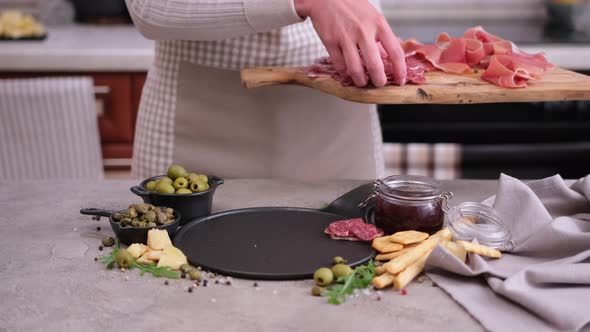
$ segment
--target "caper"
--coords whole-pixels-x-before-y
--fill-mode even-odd
[[[336,256],[335,258],[334,256],[332,263],[333,261],[333,265],[340,264],[346,264],[347,262],[344,258],[340,256]]]
[[[167,219],[161,224],[166,225],[171,223],[175,220],[173,219]]]
[[[131,224],[131,219],[127,217],[124,218],[120,221],[121,225],[127,225]]]
[[[134,218],[136,218],[138,215],[137,210],[134,208],[129,208],[127,214],[128,212],[129,217]]]
[[[162,182],[161,183],[160,181],[156,187],[156,192],[163,194],[172,194],[175,192],[175,188],[170,184]]]
[[[120,249],[117,254],[115,258],[115,261],[117,265],[121,268],[129,268],[133,262],[134,258],[132,254],[126,249]]]
[[[146,215],[142,214],[140,216],[139,214],[138,220],[141,221],[145,221],[145,216]]]
[[[314,285],[311,290],[311,294],[314,296],[321,296],[321,294],[324,290],[325,289],[317,285]]]
[[[187,172],[184,167],[183,167],[179,165],[172,165],[168,167],[167,172],[167,176],[172,179],[176,179],[180,177],[183,177],[187,175]]]
[[[166,214],[173,214],[174,212],[175,211],[171,208],[166,208],[165,211]]]
[[[145,186],[148,191],[155,191],[156,185],[157,185],[157,181],[149,181]]]
[[[162,224],[167,220],[167,217],[165,213],[159,212],[157,218],[159,223]]]
[[[183,273],[187,273],[192,270],[195,269],[189,264],[182,264],[179,268],[179,270]]]
[[[179,177],[175,179],[173,185],[176,190],[186,188],[188,187],[188,181],[186,178],[182,177]]]
[[[145,220],[149,222],[155,222],[157,217],[155,212],[153,211],[148,211],[145,215]]]
[[[117,222],[121,221],[122,218],[123,220],[123,215],[120,213],[114,213],[112,217],[115,222]]]
[[[352,270],[348,265],[344,264],[337,264],[333,266],[331,270],[333,274],[335,279],[337,279],[342,276],[347,276],[351,274],[352,272]]]
[[[101,242],[102,242],[103,245],[109,247],[115,244],[115,240],[114,238],[109,236],[110,237],[104,237]]]
[[[136,207],[136,211],[139,213],[144,214],[148,212],[149,210],[149,206],[146,204],[140,204]]]
[[[147,226],[147,223],[143,221],[139,221],[141,222],[138,222],[138,227],[139,227],[143,228]]]
[[[201,272],[197,270],[193,269],[188,272],[191,280],[201,280]]]
[[[321,286],[325,286],[331,283],[332,282],[334,278],[333,273],[329,268],[323,267],[318,269],[314,272],[314,273],[313,277],[317,285]]]
[[[200,180],[198,180],[196,181],[191,183],[190,186],[190,190],[192,190],[194,192],[203,192],[209,189],[209,185],[206,183]]]
[[[149,208],[149,210],[154,210],[156,207],[155,206],[151,204],[147,204]]]
[[[137,220],[132,220],[131,222],[131,226],[136,227],[140,227],[140,222]]]
[[[157,227],[157,224],[154,222],[148,222],[146,226],[147,227],[152,228]]]

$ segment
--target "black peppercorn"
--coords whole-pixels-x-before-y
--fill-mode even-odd
[[[231,280],[230,282],[229,280],[224,283],[229,286],[230,284],[231,286]]]
[[[170,284],[169,283],[167,280],[163,283],[166,285]]]
[[[94,260],[97,261],[98,261],[98,257],[95,257]]]
[[[96,229],[97,231],[101,231],[101,227],[99,226],[97,226]]]
[[[186,278],[186,274],[184,273],[182,273],[181,276],[181,278]]]
[[[219,280],[215,280],[215,284],[219,284]]]
[[[102,245],[98,247],[99,251],[102,251],[103,250],[103,246]]]
[[[254,287],[258,287],[258,283],[256,282],[254,282],[253,285]]]
[[[438,285],[434,280],[432,283],[433,288],[434,287],[438,287]]]
[[[203,280],[203,287],[207,287],[208,283],[208,280]]]
[[[188,287],[188,292],[191,293],[193,292],[193,288],[192,287]]]

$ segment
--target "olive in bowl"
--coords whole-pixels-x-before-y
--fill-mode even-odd
[[[142,203],[144,204],[133,204],[127,209],[116,211],[92,208],[81,209],[80,214],[109,217],[109,220],[112,230],[122,243],[129,245],[133,243],[141,243],[146,244],[147,240],[148,231],[155,228],[167,231],[171,239],[176,232],[182,215],[175,209],[163,207],[156,207],[150,204]]]
[[[200,181],[187,181],[187,186],[191,186],[194,188],[182,188],[186,184],[181,180],[186,177],[178,177],[173,180],[167,174],[151,177],[141,182],[139,186],[135,186],[130,189],[133,193],[141,197],[145,203],[152,204],[158,206],[168,206],[179,212],[182,216],[180,220],[180,226],[194,219],[211,214],[213,198],[215,192],[218,186],[224,183],[224,180],[215,176],[207,176],[207,181],[206,185],[199,189]],[[180,181],[179,189],[174,188],[174,181]],[[156,189],[152,192],[153,186],[155,182]],[[191,177],[191,174],[186,175]]]

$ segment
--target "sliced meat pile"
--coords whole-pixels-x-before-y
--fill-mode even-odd
[[[480,78],[496,85],[508,88],[517,88],[526,87],[529,80],[539,80],[547,70],[554,68],[547,60],[542,53],[530,54],[521,51],[512,42],[486,32],[482,27],[478,26],[467,30],[461,37],[455,38],[443,32],[437,38],[434,45],[423,44],[415,39],[409,39],[401,42],[406,56],[407,82],[395,82],[391,74],[392,65],[384,51],[381,51],[389,84],[402,84],[407,83],[420,84],[425,83],[424,73],[433,70],[441,70],[445,72],[458,74],[471,73],[475,69],[484,70]],[[341,82],[346,86],[353,85],[352,79],[337,72],[329,58],[321,58],[313,65],[307,68],[307,74],[311,77],[331,77]]]
[[[383,236],[385,232],[371,224],[364,222],[363,219],[357,218],[355,219],[342,220],[333,222],[324,230],[325,233],[330,235],[332,239],[340,240],[361,241],[371,241],[377,237]]]

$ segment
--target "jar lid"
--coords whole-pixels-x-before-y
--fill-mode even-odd
[[[441,194],[440,183],[433,179],[427,177],[410,175],[393,175],[378,181],[378,189],[380,193],[390,197],[406,200],[417,201],[431,200],[439,198]]]
[[[484,204],[473,202],[466,202],[451,208],[448,213],[447,225],[454,235],[454,239],[468,241],[477,239],[479,243],[503,251],[510,251],[513,247],[511,240],[511,234],[509,230],[502,221],[498,212],[494,209]]]

